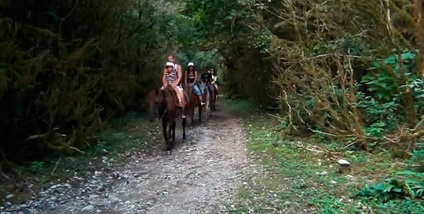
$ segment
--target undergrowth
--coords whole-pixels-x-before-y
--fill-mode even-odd
[[[252,106],[245,101],[237,102],[233,101],[226,104],[236,112],[240,109],[237,115],[244,115],[245,127],[249,141],[248,147],[257,157],[266,172],[258,178],[247,179],[246,184],[239,191],[238,203],[233,206],[236,213],[245,213],[249,212],[260,213],[272,213],[276,212],[291,213],[424,213],[424,204],[421,200],[424,188],[424,174],[417,171],[417,167],[410,167],[412,163],[417,163],[424,152],[416,149],[411,160],[405,160],[393,159],[391,152],[381,149],[375,149],[372,153],[355,150],[349,150],[340,143],[332,142],[320,134],[316,134],[308,138],[296,138],[282,135],[281,128],[285,126],[277,118],[262,114],[254,113]],[[337,162],[340,159],[347,159],[351,164],[351,170],[339,174]]]
[[[52,158],[48,157],[36,161],[28,162],[23,165],[15,166],[15,174],[6,174],[1,178],[2,185],[0,185],[0,197],[3,198],[10,192],[14,192],[16,196],[12,201],[17,203],[27,200],[31,195],[16,188],[26,183],[32,184],[32,191],[36,192],[49,184],[61,181],[66,181],[75,176],[84,176],[89,175],[102,168],[109,167],[111,163],[116,166],[125,164],[126,156],[136,153],[146,153],[151,151],[154,145],[161,145],[155,142],[158,127],[156,125],[152,126],[143,115],[135,113],[130,113],[125,117],[112,121],[113,128],[99,135],[97,139],[98,143],[94,145],[89,149],[83,152],[73,156],[64,156]]]
[[[246,100],[241,100],[227,99],[223,102],[227,109],[232,115],[239,116],[245,116],[249,114],[256,113],[258,113],[258,109],[253,103]]]

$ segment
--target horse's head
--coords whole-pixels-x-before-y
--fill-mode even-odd
[[[159,108],[161,104],[163,101],[163,97],[161,91],[158,89],[151,91],[148,93],[147,100],[149,108],[149,121],[152,122],[157,118],[159,117]]]
[[[200,81],[199,87],[202,91],[204,89],[206,84],[202,81],[201,83]]]

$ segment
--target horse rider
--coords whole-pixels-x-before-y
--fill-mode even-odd
[[[201,81],[207,85],[212,81],[212,76],[211,78],[210,70],[205,71],[207,72],[202,73],[201,77]]]
[[[182,69],[180,65],[176,63],[176,59],[174,55],[170,55],[169,57],[168,55],[168,63],[167,61],[163,72],[162,83],[163,84],[162,89],[168,85],[170,85],[175,91],[177,95],[179,103],[179,107],[183,108],[182,109],[182,112],[184,112],[186,102],[185,104],[184,92],[182,87],[181,82],[183,75]],[[182,117],[185,118],[185,116],[183,113]]]
[[[193,62],[189,62],[188,65],[185,75],[185,85],[189,84],[191,88],[192,86],[193,88],[195,93],[199,98],[202,106],[203,105],[205,104],[202,97],[202,92],[199,85],[198,84],[198,73]]]
[[[218,92],[218,85],[217,74],[216,69],[215,71],[212,67],[210,70],[211,76],[211,80],[212,78],[211,84],[215,87],[216,95]]]
[[[204,84],[205,82],[206,87],[207,87],[209,92],[211,92],[216,91],[214,87],[211,83],[212,81],[212,77],[211,70],[207,70],[206,72],[201,75],[201,79]]]

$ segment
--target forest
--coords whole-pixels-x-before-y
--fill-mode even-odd
[[[211,67],[216,68],[227,99],[248,99],[264,112],[278,113],[277,135],[294,137],[319,136],[325,140],[339,142],[340,146],[372,152],[377,149],[389,150],[394,158],[422,160],[421,140],[424,135],[424,80],[424,45],[423,2],[418,0],[265,0],[240,0],[236,1],[214,0],[68,0],[64,1],[42,0],[1,0],[0,6],[0,169],[6,173],[15,167],[47,156],[52,157],[76,155],[97,144],[98,134],[110,128],[111,121],[132,112],[146,112],[145,96],[149,90],[159,87],[164,63],[168,54],[176,54],[181,66],[193,61],[201,72]]]

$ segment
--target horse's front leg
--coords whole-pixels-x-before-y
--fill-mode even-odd
[[[211,109],[212,111],[216,111],[215,103],[216,101],[216,94],[213,94],[213,96],[211,96]]]
[[[172,142],[175,142],[175,134],[176,124],[175,120],[173,120],[171,130],[172,128]]]
[[[195,106],[193,106],[193,107],[190,111],[190,125],[193,126],[194,124],[194,120]]]
[[[169,127],[168,123],[169,124],[167,120],[163,119],[162,118],[162,123],[163,133],[166,145],[166,149],[167,153],[170,153],[170,135],[169,131],[170,131]]]
[[[168,143],[167,128],[167,121],[164,119],[162,119],[162,124],[163,134],[166,144]]]
[[[172,121],[167,121],[166,125],[167,127],[166,134],[167,132],[167,152],[168,154],[172,154],[172,144],[173,146],[172,137]]]
[[[198,112],[199,116],[198,114],[199,122],[201,122],[202,118],[202,107],[201,103],[198,107]]]
[[[213,99],[212,106],[212,110],[215,111],[216,111],[216,97]],[[213,95],[215,96],[217,95]]]
[[[172,120],[168,122],[169,130],[168,128],[169,137],[169,141],[167,145],[168,146],[167,149],[168,154],[172,154],[172,150],[174,149],[175,135],[175,120]]]
[[[186,118],[182,118],[182,123],[183,137],[182,141],[184,144],[184,140],[186,140],[186,135],[185,130],[187,122]]]

